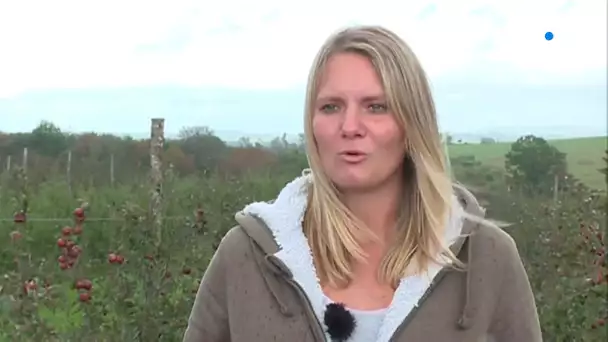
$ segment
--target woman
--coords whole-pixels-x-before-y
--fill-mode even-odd
[[[184,337],[185,342],[345,341],[362,342],[414,341],[447,342],[471,341],[534,342],[542,340],[533,294],[513,240],[500,229],[482,218],[484,211],[468,191],[451,182],[441,144],[434,106],[426,76],[413,52],[397,35],[381,27],[357,27],[344,30],[330,37],[316,57],[308,81],[305,115],[305,131],[311,171],[287,185],[273,203],[252,203],[235,217],[239,224],[224,237],[202,280]]]

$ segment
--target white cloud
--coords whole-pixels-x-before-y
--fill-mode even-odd
[[[466,74],[480,70],[491,71],[488,80],[547,83],[559,80],[575,80],[589,74],[606,73],[606,0],[557,1],[553,0],[458,0],[400,2],[389,0],[376,0],[371,4],[366,0],[338,0],[326,3],[319,0],[292,2],[273,0],[229,0],[206,2],[192,0],[68,1],[0,0],[0,96],[10,96],[29,89],[164,84],[203,85],[248,88],[280,88],[303,84],[314,53],[328,34],[343,26],[354,23],[382,24],[400,33],[414,49],[433,78],[455,73]],[[544,41],[545,31],[551,31],[556,35],[552,41]],[[437,9],[422,19],[421,15],[431,5]]]
[[[568,6],[569,1],[536,1],[516,6],[512,6],[510,2],[501,3],[499,11],[510,20],[509,24],[498,31],[497,48],[487,55],[490,60],[513,64],[526,70],[547,73],[556,73],[562,75],[570,75],[590,70],[606,68],[606,44],[607,40],[606,23],[607,2],[602,0],[584,0],[573,2]],[[550,41],[545,41],[541,38],[545,31],[554,32],[555,38]]]

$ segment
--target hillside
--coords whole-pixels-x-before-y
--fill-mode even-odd
[[[554,140],[548,141],[561,151],[567,154],[567,159],[570,172],[585,183],[592,187],[602,189],[606,189],[606,182],[602,175],[598,170],[605,166],[602,158],[607,148],[607,137],[592,137],[590,138],[581,138]],[[450,145],[449,150],[451,157],[467,155],[473,155],[482,163],[500,168],[504,168],[504,156],[510,150],[511,143],[496,143],[494,144],[458,144]]]

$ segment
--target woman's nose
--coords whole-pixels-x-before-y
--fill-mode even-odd
[[[364,130],[363,124],[362,124],[359,110],[352,106],[349,106],[344,112],[342,118],[341,128],[342,136],[346,138],[351,138],[359,136],[363,136]]]

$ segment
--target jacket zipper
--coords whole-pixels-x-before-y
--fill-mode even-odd
[[[389,342],[398,342],[397,339],[413,318],[419,309],[428,298],[433,291],[440,283],[444,278],[448,271],[445,269],[438,274],[433,282],[429,286],[413,310],[406,317],[403,321],[397,328],[389,340]],[[316,340],[322,342],[327,342],[324,330],[320,322],[314,313],[314,310],[307,295],[304,292],[304,291],[299,284],[291,279],[288,279],[288,283],[297,291],[299,296],[305,303],[309,320],[313,321],[314,326],[313,328]]]
[[[288,283],[297,291],[301,299],[305,302],[306,308],[306,312],[308,316],[309,320],[313,322],[313,332],[316,341],[323,342],[327,342],[326,336],[322,325],[316,316],[310,300],[300,285],[292,279],[287,279]]]
[[[428,288],[423,295],[414,308],[405,318],[402,322],[397,328],[389,340],[389,342],[398,342],[397,338],[400,337],[399,336],[411,321],[419,309],[427,299],[436,287],[444,278],[448,271],[448,270],[444,269],[439,272],[434,281],[432,281]]]

